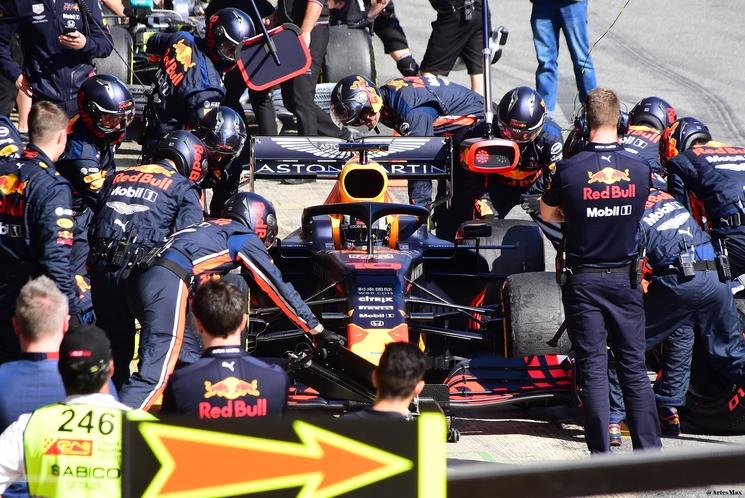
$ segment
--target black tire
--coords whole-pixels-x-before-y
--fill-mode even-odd
[[[97,74],[105,74],[114,76],[118,78],[126,84],[131,84],[131,65],[133,45],[131,37],[128,31],[123,27],[116,25],[111,25],[110,31],[114,49],[108,57],[100,59],[95,59],[95,63],[97,70]],[[122,59],[126,60],[126,64]]]
[[[480,245],[485,246],[507,246],[500,249],[480,249],[479,254],[486,262],[491,272],[507,275],[526,272],[541,272],[545,270],[545,259],[543,239],[539,227],[533,222],[529,220],[520,220],[488,219],[483,221],[491,226],[492,230],[491,237],[480,239]]]
[[[323,65],[323,81],[328,82],[337,82],[341,79],[352,74],[356,74],[368,77],[373,81],[377,80],[374,60],[373,47],[371,37],[367,29],[351,29],[344,25],[330,26],[329,40],[327,52]]]
[[[556,348],[546,344],[555,334],[565,319],[561,298],[561,291],[553,272],[535,272],[516,274],[507,277],[502,289],[502,303],[504,310],[506,333],[512,345],[512,355],[516,357],[540,354],[567,354],[571,345],[567,332],[563,334]]]

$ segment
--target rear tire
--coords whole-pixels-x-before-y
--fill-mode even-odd
[[[118,78],[127,85],[131,84],[131,66],[133,46],[132,40],[128,31],[120,25],[111,25],[110,32],[114,49],[108,57],[94,60],[97,70],[97,74],[105,74],[114,76]]]
[[[561,289],[555,281],[555,275],[552,271],[516,274],[508,276],[502,288],[502,302],[505,318],[504,322],[506,336],[510,338],[512,346],[512,355],[516,357],[541,354],[565,354],[569,352],[571,345],[567,332],[561,336],[558,347],[551,347],[545,343],[554,336],[564,320],[564,312],[561,299]]]
[[[343,78],[352,74],[361,75],[375,81],[376,77],[372,40],[369,31],[365,29],[351,29],[345,25],[330,26],[327,52],[323,64],[323,81],[328,82],[337,82]]]

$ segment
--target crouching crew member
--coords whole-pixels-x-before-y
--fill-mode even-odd
[[[50,277],[69,300],[69,308],[73,323],[79,320],[79,307],[75,292],[70,260],[74,226],[70,185],[55,169],[54,163],[64,151],[67,137],[67,117],[61,109],[49,102],[39,102],[32,107],[29,117],[30,142],[18,161],[10,160],[0,161],[0,266],[3,275],[0,287],[0,363],[16,359],[20,352],[18,340],[11,323],[15,301],[23,285],[32,277],[44,274]]]
[[[289,383],[288,375],[281,367],[268,364],[249,355],[241,348],[241,333],[247,325],[247,302],[242,292],[234,285],[224,280],[210,280],[199,287],[191,303],[191,309],[195,318],[195,323],[205,349],[201,359],[190,365],[176,369],[168,382],[164,395],[162,414],[175,414],[204,419],[256,417],[283,415],[287,402]]]
[[[702,339],[703,347],[715,369],[733,382],[745,382],[745,341],[742,336],[742,327],[729,285],[720,281],[717,269],[715,252],[709,238],[700,228],[685,207],[668,194],[659,190],[651,190],[640,225],[645,235],[647,263],[652,269],[652,277],[644,301],[646,320],[646,350],[651,349],[664,341],[662,376],[654,385],[662,434],[669,436],[680,435],[680,420],[677,409],[684,405],[688,389],[695,331]],[[619,424],[624,418],[624,404],[615,379],[611,375],[611,424]],[[620,427],[611,427],[611,444],[620,444]]]
[[[736,277],[745,273],[745,206],[743,201],[745,197],[745,172],[741,166],[745,159],[745,147],[737,147],[713,141],[706,125],[694,118],[686,117],[676,121],[667,128],[660,142],[660,154],[668,173],[668,191],[678,200],[689,207],[699,219],[705,217],[717,249],[723,254],[725,250],[728,254],[732,276]]]
[[[226,201],[238,191],[240,178],[243,168],[240,158],[247,136],[245,124],[239,114],[229,107],[221,106],[209,111],[200,121],[194,130],[194,134],[202,140],[206,149],[208,160],[208,171],[200,186],[203,189],[212,188],[212,197],[210,202],[209,213],[216,217],[221,213]]]
[[[585,435],[588,448],[592,453],[609,451],[608,343],[616,357],[633,443],[635,449],[660,447],[659,426],[653,393],[646,374],[643,297],[636,269],[640,250],[638,228],[649,191],[649,168],[645,163],[631,156],[618,144],[617,125],[620,108],[617,96],[610,90],[599,88],[589,92],[586,105],[591,141],[585,151],[557,164],[540,202],[541,217],[548,222],[564,222],[559,278],[563,278],[562,297],[568,328],[581,374]]]
[[[247,279],[252,280],[284,313],[298,328],[330,342],[343,342],[342,338],[324,329],[294,288],[285,282],[280,272],[273,263],[267,251],[276,238],[277,228],[276,213],[272,204],[259,195],[251,193],[238,193],[226,202],[222,218],[206,221],[173,234],[153,257],[152,265],[138,277],[136,285],[136,315],[141,325],[139,352],[139,369],[125,384],[120,394],[122,402],[131,406],[149,408],[162,392],[180,354],[186,363],[197,361],[201,350],[192,337],[185,336],[189,292],[193,283],[226,274],[237,267],[243,267]]]
[[[103,187],[90,233],[92,247],[90,259],[92,290],[98,325],[106,331],[112,344],[115,367],[114,381],[118,389],[129,376],[129,367],[134,351],[135,320],[127,301],[131,291],[126,279],[133,268],[151,249],[164,241],[168,235],[202,220],[202,209],[197,186],[206,172],[206,154],[204,144],[189,131],[177,131],[168,134],[161,140],[154,151],[155,163],[130,167],[110,175]]]
[[[248,15],[239,9],[225,8],[214,13],[207,21],[206,38],[195,38],[192,34],[182,31],[174,33],[157,33],[148,39],[147,50],[151,60],[159,64],[153,91],[144,110],[145,125],[141,142],[144,157],[148,157],[155,145],[166,133],[180,129],[193,128],[210,108],[219,106],[226,92],[221,77],[236,66],[237,53],[243,42],[254,35],[254,26]]]

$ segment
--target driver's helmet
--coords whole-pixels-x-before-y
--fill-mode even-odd
[[[366,248],[368,243],[368,232],[366,224],[363,221],[351,216],[345,215],[340,224],[341,238],[343,249],[357,249]],[[390,226],[386,216],[373,222],[372,232],[373,246],[386,246],[390,233]]]
[[[207,156],[204,145],[200,139],[189,131],[183,130],[176,130],[165,135],[157,144],[153,154],[153,162],[165,159],[171,159],[175,164],[176,168],[179,173],[189,179],[193,184],[198,185],[202,182],[207,171]]]
[[[120,80],[114,76],[108,75],[95,75],[83,82],[78,92],[78,104],[80,118],[88,129],[95,137],[110,143],[119,143],[125,136],[127,127],[132,121],[135,115],[135,107],[133,98],[127,86]]]
[[[207,53],[218,71],[225,72],[233,68],[237,61],[237,55],[244,42],[255,35],[254,25],[250,17],[243,11],[235,8],[225,8],[217,11],[208,19],[206,30]]]
[[[364,124],[363,118],[365,114],[375,114],[381,111],[384,103],[374,82],[366,77],[359,75],[350,75],[340,80],[332,90],[331,97],[330,115],[335,124],[340,127],[347,126],[360,126]]]
[[[677,115],[675,109],[665,100],[655,96],[651,96],[643,99],[635,105],[629,113],[629,124],[634,126],[639,125],[645,125],[653,128],[657,130],[661,133],[677,119]]]
[[[499,102],[496,119],[498,128],[502,137],[518,143],[526,143],[534,140],[541,133],[546,115],[546,109],[542,97],[534,90],[525,86],[521,86],[508,91]]]
[[[247,136],[245,125],[241,116],[231,108],[224,106],[211,109],[197,124],[193,133],[202,140],[207,151],[209,168],[208,176],[216,182],[226,176],[228,167],[235,157],[241,153]]]
[[[684,151],[692,147],[694,142],[699,141],[711,141],[712,137],[707,126],[696,118],[690,117],[685,117],[675,121],[664,130],[659,142],[660,160],[665,163]]]
[[[276,211],[272,203],[262,196],[258,194],[250,192],[238,192],[228,199],[224,206],[222,213],[222,217],[232,219],[243,224],[252,230],[262,241],[267,248],[270,248],[275,242],[278,232],[278,225]]]

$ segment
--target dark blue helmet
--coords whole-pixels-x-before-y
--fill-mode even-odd
[[[366,115],[374,115],[380,112],[383,106],[383,101],[376,85],[372,80],[360,75],[350,75],[340,80],[332,90],[330,110],[331,118],[338,127],[348,126],[362,126],[365,122]]]
[[[692,147],[695,142],[700,141],[707,142],[713,140],[707,126],[696,118],[690,117],[685,117],[675,121],[663,131],[659,144],[661,162],[665,163],[677,155]]]
[[[532,141],[541,133],[546,114],[545,104],[541,96],[534,90],[528,87],[522,86],[508,91],[502,98],[498,105],[497,116],[497,125],[502,137],[519,143],[524,143]]]
[[[162,138],[158,143],[153,153],[153,161],[158,161],[164,159],[169,159],[174,162],[179,173],[189,179],[192,183],[197,184],[201,183],[207,171],[207,158],[206,149],[202,141],[191,132],[182,130],[178,130],[169,133]]]
[[[249,16],[241,10],[234,8],[225,8],[217,11],[208,19],[206,30],[206,39],[208,54],[217,69],[222,72],[226,72],[236,65],[238,51],[242,47],[244,42],[255,35],[255,31],[253,23]]]
[[[675,110],[667,101],[655,96],[651,96],[643,99],[633,107],[629,114],[629,125],[644,125],[649,126],[657,130],[661,133],[677,119],[677,115]]]
[[[278,223],[275,209],[272,203],[262,196],[251,192],[238,192],[228,199],[223,208],[222,216],[240,222],[252,230],[264,243],[267,248],[273,245],[278,233]]]
[[[133,119],[135,114],[134,100],[127,86],[120,80],[114,76],[108,75],[94,75],[82,84],[78,93],[78,102],[80,118],[93,135],[110,143],[118,143],[123,139],[126,133],[126,129]]]
[[[222,106],[209,110],[197,124],[193,132],[202,140],[207,151],[210,170],[224,170],[234,158],[238,156],[242,150],[247,136],[245,125],[241,116],[229,107]]]

